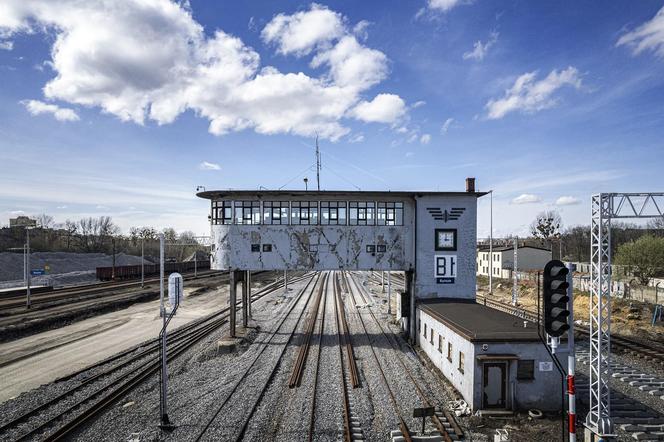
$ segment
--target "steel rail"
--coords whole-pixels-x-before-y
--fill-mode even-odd
[[[342,309],[344,308],[341,303],[341,291],[338,274],[335,271],[333,288],[334,292],[334,306],[337,328],[337,338],[339,353],[339,361],[341,370],[342,388],[342,401],[344,421],[344,442],[352,442],[350,407],[348,395],[348,385],[346,379],[346,371],[344,370],[343,351],[344,346],[347,350],[347,354],[350,360],[350,356],[348,353],[348,347],[347,347],[341,343],[345,340],[345,335],[342,335],[341,324]]]
[[[281,328],[283,324],[300,301],[302,297],[308,290],[314,280],[314,288],[320,278],[318,275],[312,275],[304,288],[300,290],[295,299],[291,304],[286,312],[280,319],[277,325],[270,334],[269,338],[263,343],[261,348],[256,354],[250,364],[238,378],[231,390],[227,393],[223,400],[206,424],[197,436],[196,441],[200,441],[217,417],[245,379],[260,357],[269,346],[273,339]],[[283,349],[276,367],[279,367],[279,362],[292,337],[311,298],[312,292],[310,292],[303,309],[298,316],[296,324],[291,333],[289,339]],[[254,412],[257,405],[257,401],[253,408]],[[245,431],[248,419],[244,425]],[[264,390],[260,396],[262,397]]]
[[[311,410],[309,422],[309,434],[308,438],[309,442],[312,442],[315,430],[315,415],[318,379],[318,375],[322,350],[322,340],[325,328],[325,319],[327,300],[327,293],[329,276],[328,272],[323,285],[325,286],[322,299],[323,307],[322,313],[320,317],[320,322],[318,338],[318,347],[316,364],[314,370],[314,380],[313,391],[311,401]]]
[[[394,351],[401,366],[415,387],[419,396],[426,407],[431,407],[432,403],[429,398],[425,393],[404,362],[402,358],[401,349],[393,339],[385,331],[382,325],[370,308],[369,311],[372,317],[381,330],[381,333],[390,344]],[[446,442],[452,442],[453,440],[440,419],[435,414],[431,417],[434,424]],[[446,418],[455,430],[455,433],[461,437],[463,436],[463,432],[456,421],[449,412],[441,408]],[[350,279],[362,295],[363,290],[357,283],[351,275]]]
[[[379,372],[388,392],[388,396],[392,403],[396,415],[399,422],[399,427],[406,442],[412,442],[412,438],[408,427],[399,410],[399,406],[395,396],[390,386],[382,366],[380,362],[369,334],[361,314],[358,312],[358,316],[366,337],[369,343],[369,346],[371,351]],[[355,308],[357,310],[357,305],[354,293],[347,281],[346,284],[349,288],[348,292],[350,295]],[[348,278],[344,273],[344,279]]]

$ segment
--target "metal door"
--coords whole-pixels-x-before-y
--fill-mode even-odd
[[[483,408],[488,409],[499,409],[506,408],[506,375],[507,371],[506,363],[502,362],[490,362],[483,364]]]

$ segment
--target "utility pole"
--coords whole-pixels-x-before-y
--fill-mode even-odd
[[[164,315],[164,240],[165,240],[163,232],[159,234],[160,246],[160,315]]]
[[[391,315],[391,271],[388,271],[387,275],[388,293],[387,297],[388,301],[388,315]]]
[[[26,299],[26,308],[29,309],[31,308],[31,280],[30,257],[30,239],[29,232],[30,228],[26,226],[26,260],[27,276]]]
[[[116,250],[115,237],[111,236],[112,244],[112,280],[115,280],[115,276],[116,258]]]
[[[514,253],[513,274],[513,278],[512,301],[512,305],[517,305],[518,295],[518,278],[517,274],[518,264],[518,237],[514,237]]]
[[[144,286],[144,238],[143,236],[141,239],[141,288],[145,287]]]
[[[320,172],[321,166],[320,153],[318,141],[318,134],[316,134],[316,164],[317,184],[317,190],[320,191]]]
[[[489,270],[489,293],[491,296],[493,287],[492,283],[493,273],[493,230],[492,225],[493,221],[493,217],[492,210],[493,212],[492,194],[493,190],[490,190],[490,224],[489,253],[490,257]]]

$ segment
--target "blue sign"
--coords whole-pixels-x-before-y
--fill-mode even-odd
[[[30,271],[31,276],[41,276],[46,274],[45,270],[43,269],[34,269]]]

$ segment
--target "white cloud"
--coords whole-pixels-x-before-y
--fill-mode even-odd
[[[527,73],[518,77],[512,87],[506,91],[504,97],[496,100],[492,99],[486,104],[489,119],[500,119],[510,112],[517,111],[532,113],[555,106],[558,102],[557,98],[553,97],[554,93],[564,86],[569,85],[577,89],[581,87],[581,79],[576,68],[571,66],[561,71],[553,70],[543,79],[536,82],[536,72]]]
[[[13,41],[5,40],[7,41],[0,41],[0,50],[3,50],[12,51],[13,49],[14,44]]]
[[[443,124],[441,131],[443,133],[447,133],[452,126],[455,121],[455,119],[453,118],[447,118]]]
[[[368,21],[366,20],[362,20],[359,22],[354,26],[352,31],[354,35],[355,35],[359,38],[364,41],[368,38],[368,27],[372,24]]]
[[[512,204],[529,204],[536,203],[541,201],[541,198],[539,196],[532,194],[521,194],[521,195],[517,197],[512,200]]]
[[[56,208],[61,210],[63,209],[67,209],[68,207],[67,205],[63,205],[61,206],[57,206]]]
[[[207,161],[204,161],[199,164],[199,169],[202,170],[219,170],[221,169],[220,165],[216,163],[212,163]]]
[[[22,210],[15,210],[8,212],[13,215],[24,215],[26,212]]]
[[[346,33],[343,16],[323,6],[313,3],[309,11],[301,11],[291,15],[277,14],[265,27],[261,33],[263,41],[276,44],[280,54],[308,55],[316,46],[328,44],[333,40],[339,38]],[[362,30],[361,22],[357,25]]]
[[[412,157],[416,154],[413,152],[409,151],[405,153],[405,157],[410,158],[408,157]]]
[[[431,135],[429,134],[423,134],[420,138],[420,143],[423,144],[429,144],[429,143],[431,140]]]
[[[411,109],[415,109],[420,107],[426,105],[426,101],[421,100],[414,103],[410,106]]]
[[[427,7],[432,10],[443,12],[446,12],[450,10],[461,3],[461,0],[427,0]]]
[[[78,121],[79,117],[74,110],[68,108],[64,108],[54,104],[50,104],[35,100],[25,100],[21,102],[26,108],[30,114],[34,116],[42,114],[52,114],[57,121]]]
[[[637,55],[644,51],[648,50],[653,51],[658,57],[664,57],[664,7],[662,7],[652,19],[647,21],[637,28],[625,34],[617,41],[616,46],[626,45],[632,48],[633,54]]]
[[[487,54],[490,48],[496,44],[499,34],[499,33],[495,31],[491,33],[489,38],[485,44],[478,40],[478,41],[474,43],[472,51],[465,52],[462,56],[464,60],[471,59],[482,61]]]
[[[364,135],[361,133],[353,136],[348,140],[350,144],[351,143],[356,143],[363,142],[365,139]]]
[[[314,3],[309,10],[290,15],[278,14],[264,30],[263,38],[276,46],[278,51],[299,56],[313,52],[312,68],[324,68],[319,77],[298,73],[281,72],[272,66],[261,66],[259,54],[236,37],[219,30],[207,32],[194,20],[186,2],[175,3],[168,0],[152,0],[148,2],[89,0],[35,1],[7,0],[0,7],[0,32],[5,38],[19,32],[52,34],[54,42],[51,50],[53,77],[43,88],[45,98],[98,108],[123,120],[145,125],[146,120],[168,125],[188,109],[209,121],[209,132],[218,135],[249,129],[264,134],[287,133],[308,136],[318,133],[321,137],[336,140],[350,131],[343,123],[344,119],[357,117],[350,110],[362,101],[364,92],[388,76],[387,57],[383,53],[360,44],[346,25],[346,17]]]
[[[558,198],[557,198],[555,202],[555,205],[561,206],[568,205],[576,205],[581,203],[581,202],[578,198],[571,196],[562,196]]]
[[[371,102],[363,101],[356,106],[352,111],[353,115],[358,119],[367,122],[393,123],[397,121],[400,117],[404,115],[406,108],[404,101],[397,95],[391,94],[379,94]]]

